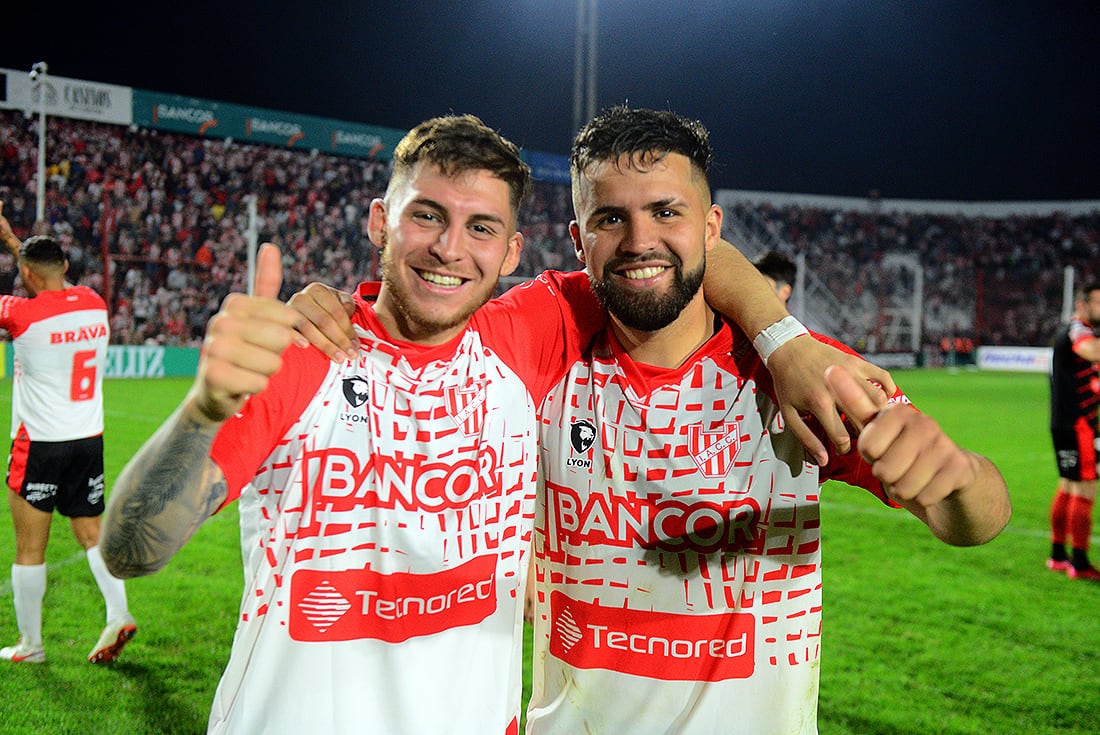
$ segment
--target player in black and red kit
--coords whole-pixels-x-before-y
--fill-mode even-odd
[[[1100,581],[1100,571],[1093,567],[1088,556],[1093,506],[1097,491],[1097,457],[1096,453],[1098,402],[1100,398],[1100,341],[1093,330],[1100,324],[1100,282],[1089,282],[1079,289],[1075,298],[1075,312],[1069,323],[1062,326],[1054,342],[1050,375],[1051,399],[1051,432],[1058,465],[1059,481],[1051,507],[1051,554],[1046,566],[1053,571],[1065,571],[1070,578]],[[1071,541],[1072,553],[1067,553],[1066,545],[1067,537]]]

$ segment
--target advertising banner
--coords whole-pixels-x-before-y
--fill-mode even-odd
[[[0,69],[0,92],[0,108],[15,109],[36,114],[40,112],[40,104],[44,104],[46,116],[58,116],[127,126],[131,123],[132,107],[132,90],[126,87],[74,79],[47,74],[32,82],[28,71]]]
[[[406,131],[308,116],[134,89],[133,123],[140,126],[220,139],[230,138],[243,142],[259,143],[306,150],[316,150],[329,154],[390,160],[394,148]]]

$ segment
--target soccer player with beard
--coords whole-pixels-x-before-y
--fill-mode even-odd
[[[383,252],[383,283],[362,285],[353,304],[354,330],[329,353],[306,348],[307,322],[294,308],[277,301],[281,270],[276,248],[261,248],[255,297],[231,294],[208,326],[196,380],[184,402],[123,469],[108,504],[102,545],[108,565],[122,577],[145,575],[160,569],[211,514],[239,499],[243,538],[256,540],[245,552],[246,582],[233,649],[213,703],[209,729],[213,733],[388,732],[514,733],[518,729],[522,654],[522,602],[533,520],[538,402],[606,320],[584,273],[551,273],[486,305],[497,281],[515,267],[522,244],[516,212],[529,186],[529,173],[515,146],[471,116],[448,116],[417,125],[397,146],[386,198],[371,203],[368,235]],[[814,365],[836,361],[835,351],[811,351],[812,340],[794,339],[772,356],[796,396],[789,406],[821,410],[843,428]],[[743,296],[731,311],[759,331],[784,314],[746,260]],[[855,361],[855,374],[883,382],[889,374]]]
[[[540,413],[540,479],[535,528],[536,602],[533,694],[528,712],[529,734],[646,733],[710,734],[816,733],[821,614],[820,483],[831,477],[868,489],[888,504],[906,508],[949,545],[975,545],[995,537],[1008,521],[1011,509],[1003,480],[991,461],[958,446],[898,391],[881,411],[849,375],[830,367],[825,376],[854,426],[859,452],[832,457],[823,468],[808,459],[802,445],[780,418],[768,371],[745,334],[718,318],[699,290],[709,255],[719,253],[722,212],[712,201],[706,174],[711,155],[706,129],[670,112],[615,108],[594,119],[577,135],[571,155],[575,247],[610,318],[609,324],[544,401]],[[594,427],[597,441],[577,447],[573,426]]]

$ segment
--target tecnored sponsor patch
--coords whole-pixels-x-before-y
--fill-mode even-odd
[[[434,634],[452,628],[477,624],[496,610],[496,556],[482,556],[455,568],[431,574],[398,573],[384,574],[365,569],[338,571],[300,570],[292,576],[291,587],[290,637],[299,641],[339,641],[371,638],[396,643],[415,637]]]
[[[551,594],[551,621],[550,653],[573,667],[584,669],[603,669],[663,680],[718,681],[752,676],[754,669],[755,618],[751,614],[726,612],[713,615],[688,615],[605,607],[572,599],[556,591]]]

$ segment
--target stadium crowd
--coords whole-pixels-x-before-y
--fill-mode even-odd
[[[70,275],[106,295],[103,273],[104,240],[111,265],[112,343],[194,345],[201,340],[207,321],[230,291],[246,289],[249,197],[255,194],[259,242],[276,241],[284,252],[284,294],[293,293],[314,279],[350,290],[362,279],[378,277],[377,252],[365,234],[370,200],[383,195],[389,174],[389,162],[269,147],[51,117],[50,121],[45,215],[49,231],[63,243],[70,257]],[[37,120],[8,110],[0,111],[0,196],[18,237],[29,236],[36,217]],[[524,213],[523,229],[529,245],[516,275],[528,277],[548,268],[578,269],[567,230],[571,205],[568,186],[539,183]],[[0,292],[12,293],[16,268],[11,256],[0,256]]]
[[[369,202],[384,192],[389,173],[388,162],[116,126],[50,117],[45,217],[48,229],[68,249],[71,276],[109,296],[114,344],[196,345],[201,339],[206,323],[229,291],[246,289],[249,197],[255,194],[259,242],[274,241],[284,250],[284,296],[315,279],[346,289],[378,274],[377,252],[365,235]],[[847,211],[754,202],[735,206],[726,213],[786,244],[838,297],[874,316],[885,292],[912,287],[890,265],[890,253],[916,254],[924,270],[924,336],[930,344],[961,336],[983,345],[1046,345],[1060,319],[1063,267],[1074,266],[1083,279],[1095,274],[1093,265],[1100,254],[1100,214],[990,217]],[[527,246],[510,284],[550,268],[574,270],[578,267],[566,226],[573,212],[568,185],[539,182],[521,217]],[[0,110],[0,200],[19,237],[31,234],[36,208],[37,119],[12,110]],[[0,294],[17,290],[13,258],[0,254]],[[103,253],[110,258],[110,283],[103,281]]]
[[[766,202],[738,202],[727,214],[743,222],[750,231],[763,231],[766,239],[791,245],[790,255],[804,254],[807,270],[816,274],[841,301],[855,303],[865,314],[875,314],[889,292],[913,290],[900,269],[891,267],[893,254],[916,255],[924,272],[924,334],[927,342],[938,345],[941,340],[963,338],[985,345],[1048,345],[1061,319],[1063,268],[1073,266],[1079,283],[1096,274],[1095,265],[1100,254],[1100,211],[1073,216],[1062,213],[997,217],[880,211],[872,212],[833,210],[794,205],[774,206]]]

